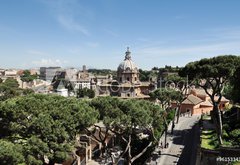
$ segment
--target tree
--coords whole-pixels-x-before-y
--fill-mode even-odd
[[[115,134],[121,138],[126,145],[124,152],[121,154],[127,154],[126,156],[128,164],[131,164],[139,158],[146,152],[148,148],[152,146],[155,141],[157,141],[157,140],[154,136],[154,129],[151,125],[153,121],[153,119],[150,115],[150,108],[144,109],[148,106],[141,106],[141,104],[136,100],[127,100],[120,104],[120,108],[123,113],[114,120],[112,124],[114,125],[114,130],[112,130]],[[145,133],[143,132],[147,131],[147,135],[148,143],[144,145],[140,151],[137,146],[138,145],[132,145],[137,141],[143,141],[141,140],[140,140],[139,133]]]
[[[0,161],[2,165],[17,164],[24,163],[24,158],[23,154],[22,147],[21,145],[15,145],[14,143],[4,140],[0,139]]]
[[[0,85],[0,101],[2,101],[6,100],[10,98],[12,98],[19,95],[18,91],[15,89],[11,88],[7,86],[3,83],[1,84]]]
[[[230,90],[229,94],[231,97],[234,103],[240,103],[240,93],[239,95],[240,91],[239,83],[240,81],[240,65],[236,70],[232,77],[230,82],[229,85]]]
[[[150,71],[145,71],[141,69],[139,69],[139,77],[140,81],[148,81],[149,79]]]
[[[84,98],[82,97],[94,98],[95,97],[95,93],[94,90],[86,88],[82,88],[84,89],[78,89],[77,92],[77,98]]]
[[[168,87],[172,88],[178,91],[179,92],[173,92],[173,96],[172,96],[173,98],[172,99],[176,102],[177,106],[177,119],[176,123],[180,122],[179,121],[180,113],[180,107],[182,103],[186,98],[187,96],[188,84],[187,79],[179,76],[180,75],[172,74],[174,75],[170,75],[166,77],[166,82],[165,86]]]
[[[123,156],[127,159],[129,165],[136,161],[140,159],[152,147],[157,144],[157,140],[161,135],[163,128],[162,129],[163,122],[161,117],[163,112],[160,107],[152,103],[147,101],[127,100],[121,100],[117,98],[107,97],[100,97],[92,100],[91,104],[98,110],[100,115],[99,118],[103,123],[106,129],[100,128],[96,125],[94,126],[100,130],[99,137],[95,136],[93,130],[92,135],[93,138],[101,143],[104,149],[101,151],[103,152],[107,149],[105,143],[105,139],[109,132],[114,133],[118,140],[120,139],[123,151],[118,159],[115,163],[116,165]],[[141,138],[141,135],[146,135],[148,138]]]
[[[150,92],[150,97],[155,100],[159,100],[160,102],[161,107],[165,110],[165,114],[162,116],[164,121],[165,129],[165,145],[166,147],[167,131],[168,123],[166,119],[167,116],[169,112],[169,110],[172,105],[171,105],[173,101],[180,102],[178,101],[182,100],[182,96],[181,92],[175,89],[169,88],[159,88],[151,93]],[[174,122],[175,118],[175,112],[173,112],[172,125],[172,134],[175,124]]]
[[[77,135],[87,127],[91,126],[96,120],[98,113],[93,108],[89,106],[89,103],[72,98],[66,98],[58,96],[42,95],[30,95],[14,98],[0,103],[0,135],[2,139],[5,139],[17,145],[20,145],[23,149],[23,153],[26,164],[44,164],[44,157],[47,156],[49,160],[49,164],[62,163],[67,157],[69,152],[74,151],[74,143]]]
[[[15,79],[11,78],[7,78],[4,82],[3,84],[9,87],[10,88],[11,88],[15,89],[19,87],[18,81]]]
[[[35,92],[31,89],[21,89],[17,86],[19,86],[17,80],[13,79],[6,79],[6,81],[2,83],[0,83],[0,101],[2,101],[18,96],[23,95],[27,95],[32,94]]]
[[[16,80],[12,78],[8,78],[2,83],[0,83],[0,101],[3,101],[8,99],[11,98],[21,95],[25,95],[29,94],[34,93],[34,91],[30,89],[20,89],[17,80]]]
[[[30,89],[23,89],[22,94],[25,95],[33,94],[34,92],[34,90]]]
[[[91,129],[86,129],[86,130],[94,139],[94,140],[99,142],[100,144],[101,142],[101,147],[100,156],[102,156],[104,152],[105,153],[107,148],[106,144],[106,140],[107,138],[112,136],[111,134],[112,124],[111,124],[115,117],[120,115],[121,112],[119,108],[120,100],[116,98],[110,97],[97,97],[91,101],[91,106],[93,106],[99,113],[98,119],[99,123],[95,123],[92,127]],[[102,122],[103,123],[104,127],[101,126],[102,124],[98,124]]]
[[[240,58],[237,56],[229,55],[225,55],[227,56],[219,56],[211,58],[206,59],[202,59],[199,61],[192,62],[188,64],[183,68],[179,71],[180,76],[184,77],[188,76],[189,80],[194,80],[195,84],[199,86],[205,90],[206,94],[210,97],[213,104],[212,118],[216,126],[218,135],[219,143],[222,144],[222,121],[221,114],[219,108],[219,104],[221,100],[222,96],[222,92],[225,85],[229,80],[230,77],[232,76],[240,62]],[[213,92],[209,92],[209,85],[212,91]]]
[[[0,101],[3,101],[13,97],[18,96],[21,94],[21,90],[18,88],[19,86],[18,82],[16,82],[18,81],[12,78],[8,78],[2,83],[0,83]]]
[[[140,81],[148,81],[154,78],[157,78],[157,72],[155,70],[152,69],[157,69],[155,68],[151,69],[153,70],[148,71],[140,69],[139,70],[139,77]]]
[[[152,99],[158,99],[160,101],[160,105],[161,105],[163,109],[167,109],[172,106],[171,105],[172,101],[176,101],[180,100],[182,96],[180,92],[178,90],[170,88],[158,88],[158,89],[154,91],[149,94]]]
[[[31,75],[30,71],[28,70],[24,70],[23,73],[22,77],[21,75],[21,80],[24,82],[31,82],[35,79],[37,79],[37,75]]]
[[[239,129],[235,129],[230,132],[230,136],[233,142],[233,145],[238,146],[239,146],[240,142],[240,129],[238,128]]]
[[[158,71],[160,69],[157,67],[153,67],[152,70],[154,70]]]

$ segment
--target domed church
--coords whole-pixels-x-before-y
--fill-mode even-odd
[[[139,73],[138,68],[132,60],[131,57],[131,51],[130,53],[129,48],[128,46],[126,53],[125,52],[125,57],[124,61],[119,64],[117,71],[117,78],[119,83],[124,83],[129,82],[133,84],[138,84],[140,83],[139,78]]]
[[[123,98],[149,98],[149,97],[148,93],[155,88],[155,86],[149,82],[140,82],[139,77],[139,72],[138,68],[132,60],[131,55],[131,53],[128,46],[126,53],[125,51],[125,57],[124,61],[120,63],[117,69],[117,80],[113,80],[106,82],[108,83],[103,83],[98,86],[99,88],[99,95],[106,95],[115,96]]]

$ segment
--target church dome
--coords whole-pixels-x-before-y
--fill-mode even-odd
[[[129,50],[129,48],[128,48],[125,54],[126,54],[125,57],[124,61],[119,64],[118,69],[118,70],[125,71],[129,71],[127,70],[132,71],[137,71],[138,69],[134,62],[131,60],[131,52]]]

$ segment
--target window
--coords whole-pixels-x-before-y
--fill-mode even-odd
[[[137,81],[137,77],[135,77],[135,81]]]
[[[127,77],[127,81],[129,81],[129,77]]]

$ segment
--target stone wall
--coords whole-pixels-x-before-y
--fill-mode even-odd
[[[200,159],[200,165],[225,165],[229,163],[226,161],[221,161],[216,159],[219,158],[239,158],[240,156],[240,148],[220,147],[220,148],[216,150],[212,150],[201,148]]]

